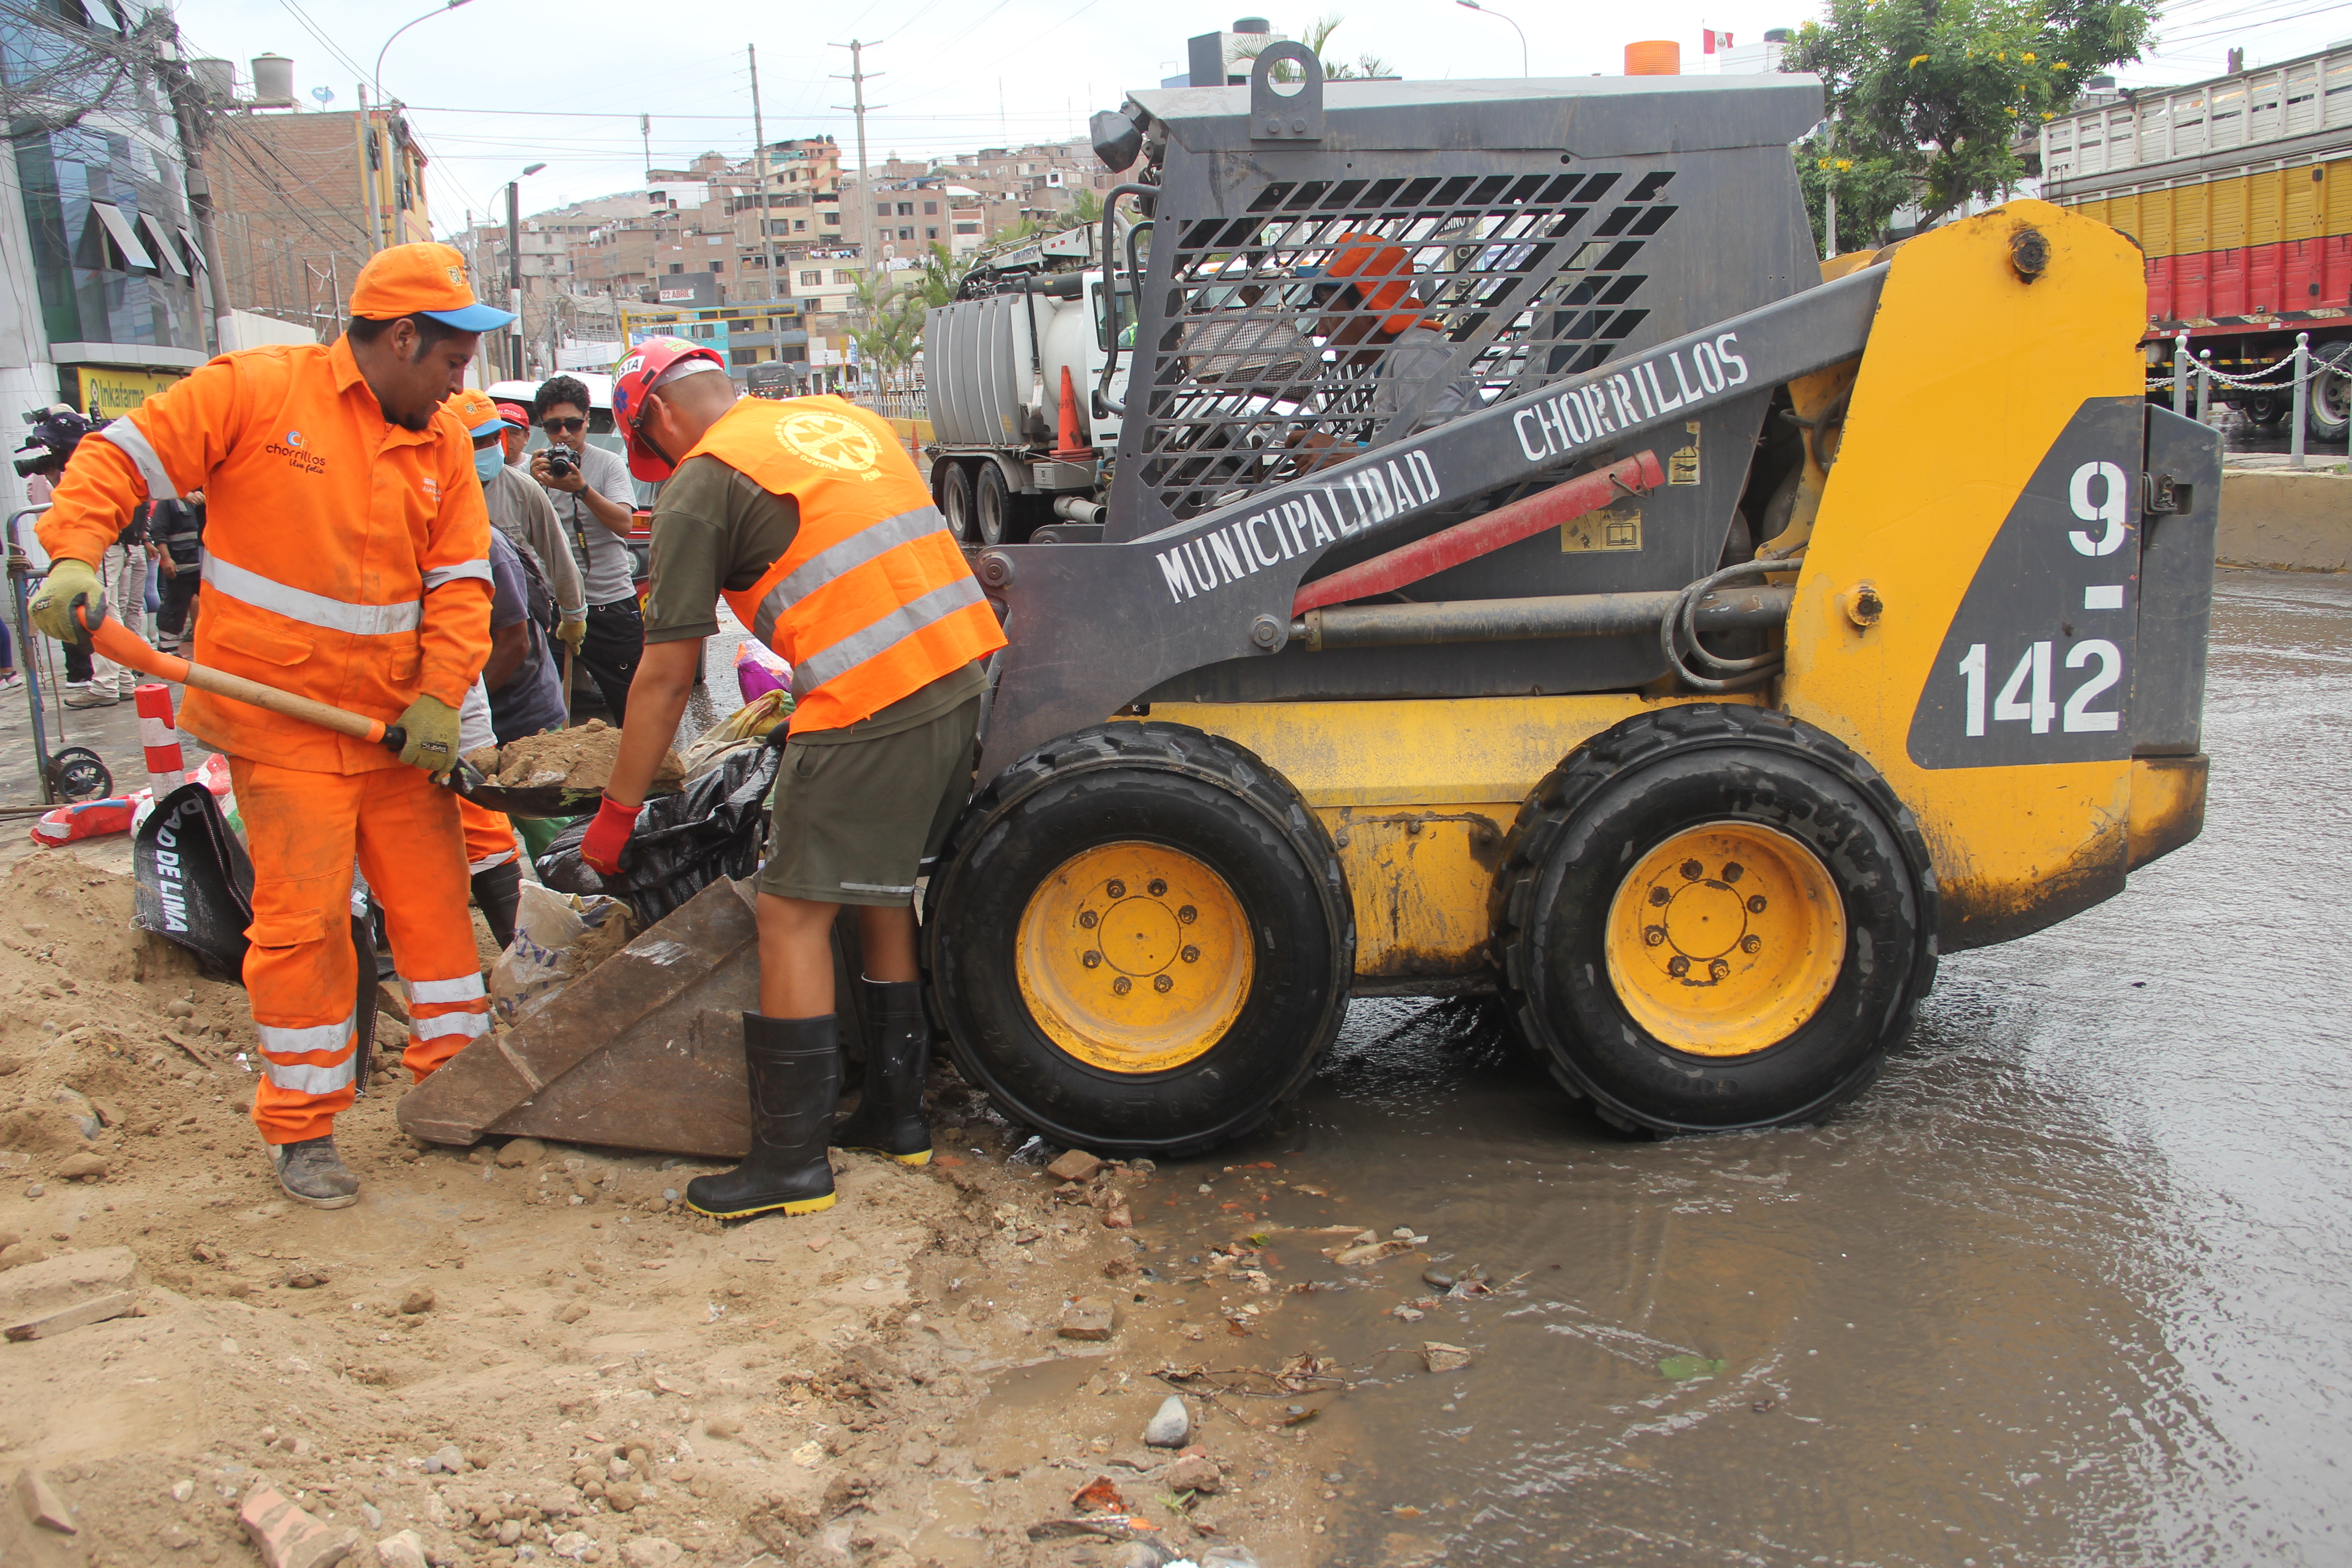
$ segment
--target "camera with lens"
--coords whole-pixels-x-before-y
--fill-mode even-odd
[[[560,479],[567,477],[577,470],[578,463],[570,449],[561,445],[552,445],[548,451],[548,468],[551,478]]]
[[[31,428],[24,445],[12,456],[15,470],[21,479],[40,474],[57,475],[72,455],[82,437],[94,427],[91,421],[69,408],[57,405],[26,414],[24,417]]]

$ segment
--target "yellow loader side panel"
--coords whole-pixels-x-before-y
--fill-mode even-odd
[[[1848,742],[1883,772],[1922,826],[1942,889],[1944,946],[1975,946],[2039,928],[2120,890],[2126,866],[2132,799],[2127,618],[2136,615],[2145,280],[2139,250],[2106,225],[2039,201],[2021,201],[1913,239],[1896,251],[1854,386],[1843,435],[1805,556],[1789,626],[1784,707]],[[2056,549],[2059,565],[2122,588],[2120,611],[2106,583],[2053,593],[2029,571],[2010,584],[1986,568],[1998,537],[2009,562],[2019,548]],[[1973,642],[1953,641],[1965,598],[1979,621],[2006,600],[2012,619]],[[2037,233],[2048,259],[2030,282],[2031,271]],[[2103,677],[2110,689],[2075,695]]]

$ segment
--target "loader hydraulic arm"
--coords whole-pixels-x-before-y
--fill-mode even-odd
[[[1329,551],[1449,512],[1505,487],[1558,479],[1636,454],[1654,434],[1706,410],[1852,358],[1862,353],[1888,268],[1884,263],[1454,420],[1430,431],[1291,479],[1178,526],[1121,544],[1038,544],[991,548],[978,558],[981,581],[1005,607],[1009,641],[984,742],[982,783],[1035,745],[1111,714],[1169,677],[1217,662],[1277,652],[1288,638],[1296,594]],[[1117,626],[1116,642],[1052,636],[1053,627]]]

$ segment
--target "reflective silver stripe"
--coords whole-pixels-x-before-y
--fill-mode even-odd
[[[202,578],[206,586],[256,606],[321,628],[365,636],[386,635],[415,630],[421,626],[422,601],[383,605],[354,605],[287,585],[230,563],[215,554],[206,553]]]
[[[147,487],[151,500],[177,500],[179,494],[151,442],[129,416],[114,419],[104,427],[89,432],[91,437],[111,444],[132,459]]]
[[[782,579],[763,597],[756,612],[752,630],[761,642],[771,645],[775,624],[791,606],[825,583],[910,542],[944,530],[944,525],[935,508],[928,504],[900,514],[879,520],[816,553]]]
[[[476,973],[455,978],[440,980],[414,981],[403,976],[401,982],[405,997],[411,1003],[427,1005],[463,1002],[487,995],[481,974]]]
[[[424,574],[425,591],[429,592],[449,582],[468,579],[477,579],[488,582],[494,581],[488,559],[478,559],[452,565],[427,569]]]
[[[984,602],[977,581],[967,575],[930,592],[827,647],[809,653],[795,665],[793,687],[796,698],[807,695],[848,670],[882,653],[919,630],[963,608]]]
[[[427,1039],[454,1035],[478,1037],[488,1033],[490,1022],[485,1013],[460,1012],[450,1014],[411,1018],[410,1033],[416,1039]]]
[[[322,1026],[296,1027],[257,1025],[259,1044],[264,1052],[289,1055],[340,1050],[352,1040],[355,1017],[348,1016],[343,1021]]]
[[[511,848],[485,858],[470,862],[468,866],[469,875],[476,875],[517,858],[517,852]]]
[[[837,884],[841,889],[851,891],[889,894],[910,894],[916,889],[912,884],[903,886],[873,884],[843,881]]]
[[[273,1085],[283,1090],[311,1094],[329,1094],[349,1087],[355,1078],[356,1050],[341,1062],[334,1065],[283,1064],[264,1058],[267,1075]]]

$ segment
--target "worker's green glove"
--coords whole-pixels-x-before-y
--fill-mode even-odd
[[[400,758],[403,763],[419,767],[436,777],[447,773],[458,759],[459,711],[430,696],[420,695],[404,710],[396,721],[405,733]]]
[[[29,603],[33,623],[37,629],[58,641],[78,647],[87,644],[88,633],[74,618],[72,605],[78,596],[86,595],[94,605],[104,604],[104,587],[95,568],[82,560],[60,557],[52,562],[44,584]]]

